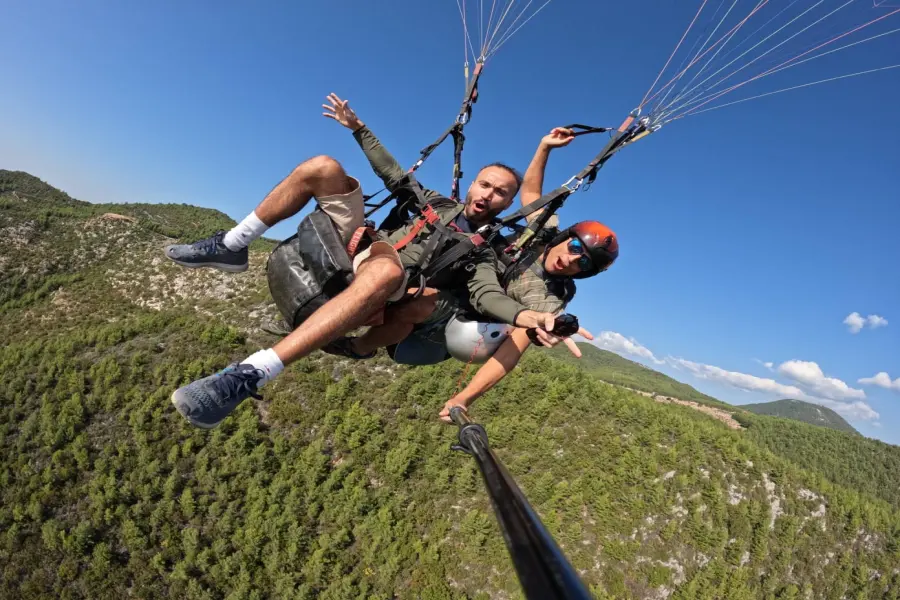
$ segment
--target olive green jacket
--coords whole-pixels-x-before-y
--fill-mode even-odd
[[[485,245],[470,256],[474,269],[470,272],[459,268],[451,275],[438,276],[432,285],[441,289],[451,289],[467,296],[469,304],[481,314],[505,323],[514,324],[516,316],[527,308],[506,295],[498,279],[498,260],[492,249]],[[406,172],[369,129],[364,126],[353,133],[354,137],[360,145],[375,172],[382,180],[389,191],[393,193],[399,188]],[[442,224],[449,227],[464,209],[464,204],[446,197],[438,192],[423,187],[424,197],[439,216]],[[408,267],[416,264],[424,249],[424,238],[435,229],[430,225],[426,225],[418,237],[406,245],[399,251],[403,264]],[[379,237],[393,244],[401,240],[414,225],[411,221],[392,231],[379,231]],[[473,235],[454,230],[454,237],[458,239]]]

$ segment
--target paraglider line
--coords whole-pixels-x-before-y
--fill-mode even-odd
[[[739,84],[733,86],[715,95],[693,109],[695,110],[740,87],[757,79],[759,79],[776,71],[788,64],[810,53],[879,21],[899,12],[900,8],[890,12],[833,38],[776,66],[761,74]]]
[[[501,40],[497,44],[494,49],[489,52],[491,56],[497,52],[503,44],[504,44],[520,29],[539,13],[551,0],[546,0],[543,5],[542,5],[523,22],[517,27],[509,33],[505,33]]]
[[[799,31],[732,72],[724,77],[701,92],[704,93],[717,87],[742,70],[746,68],[812,27],[819,23],[854,1],[855,0],[849,0],[842,5]],[[825,0],[821,0],[803,12],[747,50],[709,76],[688,93],[693,92],[694,90],[729,66],[790,25],[816,7]],[[702,97],[687,102],[676,108],[672,109],[672,112],[676,112],[694,103],[703,99]]]
[[[464,33],[464,53],[466,56],[466,65],[468,65],[468,57],[466,49],[466,42],[468,42],[468,46],[472,53],[473,58],[477,58],[467,27],[467,19],[465,5],[465,0],[462,0],[462,4],[460,4],[460,0],[457,0],[457,4],[459,8],[462,20]]]
[[[684,70],[674,77],[651,96],[645,100],[645,103],[653,99],[677,80],[701,58],[717,46],[724,40],[735,33],[751,17],[763,6],[769,1],[767,0],[762,0],[741,22],[736,25],[728,32],[727,32],[718,40],[687,66]]]
[[[697,111],[691,111],[681,116],[670,119],[673,120],[687,116],[691,116],[718,109],[760,98],[784,92],[798,89],[820,84],[862,75],[882,71],[893,69],[900,68],[900,64],[896,64],[889,66],[883,67],[840,76],[800,85],[762,94],[748,98]]]
[[[700,53],[720,28],[736,5],[739,0],[734,0],[734,1],[704,42],[699,47],[691,60],[692,64]],[[666,102],[670,95],[675,89],[675,85],[672,85],[663,97],[657,103],[651,112],[655,113],[659,111],[661,107],[665,106]],[[705,69],[709,62],[707,62],[693,77],[687,85],[690,85]],[[693,53],[699,39],[698,37],[688,54]],[[681,70],[681,73],[676,80],[680,80],[681,76],[683,76],[686,70]],[[687,58],[686,56],[679,68],[682,69]],[[724,3],[717,10],[713,17],[714,19],[718,11]],[[681,93],[675,96],[680,97]],[[677,98],[672,100],[677,102]]]
[[[650,93],[665,71],[689,32],[700,15],[708,0],[703,0],[703,2],[673,51],[663,67],[645,94],[645,95],[638,108],[643,108]]]

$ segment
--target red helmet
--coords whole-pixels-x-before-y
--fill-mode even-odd
[[[618,256],[619,248],[617,237],[613,231],[603,224],[597,221],[582,221],[561,232],[549,245],[548,249],[572,237],[578,238],[586,249],[592,261],[592,269],[570,276],[574,278],[583,278],[590,277],[606,270],[614,263]]]

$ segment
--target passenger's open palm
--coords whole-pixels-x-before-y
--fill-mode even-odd
[[[332,118],[345,127],[355,131],[364,125],[356,115],[352,108],[349,107],[349,100],[342,100],[336,94],[332,93],[326,97],[330,104],[325,104],[321,105],[327,110],[323,114],[325,117]]]

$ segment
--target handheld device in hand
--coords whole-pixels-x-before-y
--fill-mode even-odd
[[[575,315],[567,314],[563,314],[556,317],[553,329],[550,333],[558,337],[568,337],[578,332],[579,326],[578,320]],[[528,328],[527,334],[532,342],[536,345],[540,346],[544,345],[537,336],[536,328]]]

